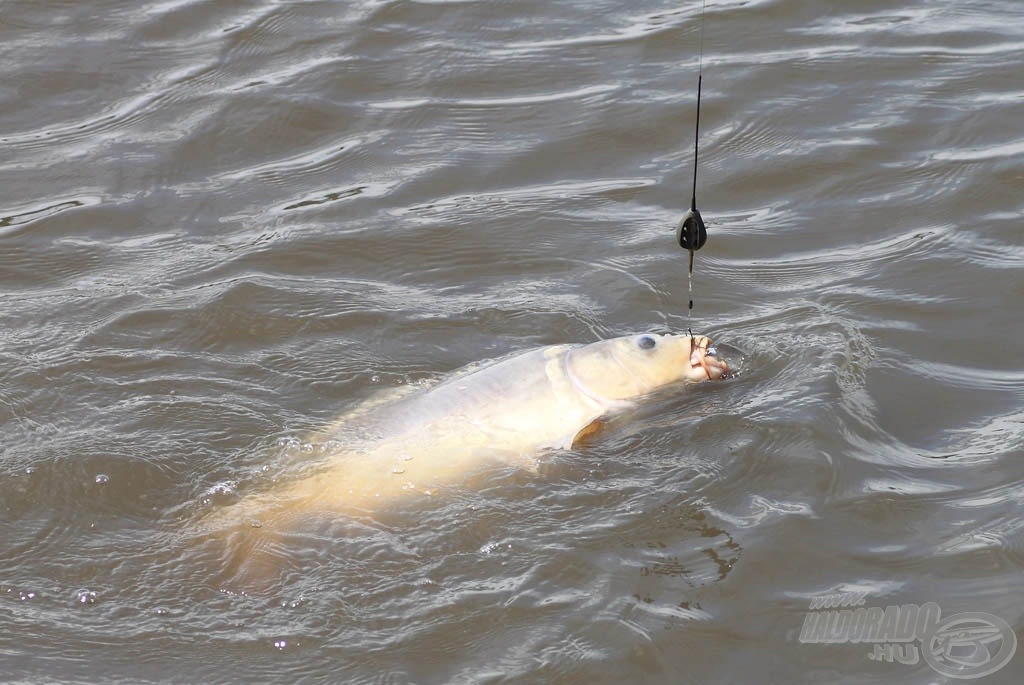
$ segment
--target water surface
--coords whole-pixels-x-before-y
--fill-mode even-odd
[[[932,667],[871,661],[869,644],[802,644],[798,638],[811,597],[852,588],[867,592],[869,606],[938,602],[945,615],[977,610],[1001,616],[1024,639],[1021,507],[1024,487],[1024,374],[1020,366],[1024,153],[1024,11],[1018,2],[712,0],[705,11],[700,203],[711,237],[696,257],[693,316],[687,317],[685,259],[671,232],[689,202],[700,24],[700,2],[412,2],[53,2],[4,2],[0,27],[0,278],[3,313],[0,347],[0,673],[11,682],[843,682],[938,682]],[[288,466],[317,452],[303,437],[369,397],[516,350],[669,327],[707,333],[744,353],[743,373],[660,403],[583,449],[548,456],[536,474],[494,464],[436,497],[366,517],[333,519],[286,580],[265,597],[226,593],[217,570],[222,551],[187,532],[197,516],[271,484]],[[1021,682],[1020,655],[982,682]]]

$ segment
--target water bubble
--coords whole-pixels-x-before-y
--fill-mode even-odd
[[[76,592],[76,599],[78,603],[85,605],[95,604],[97,600],[97,592],[84,589]]]
[[[490,554],[503,549],[512,550],[512,543],[503,543],[499,541],[495,541],[486,544],[481,547],[479,551],[484,554]]]
[[[237,483],[234,481],[223,481],[212,486],[208,492],[214,495],[229,495],[234,494]]]
[[[315,448],[312,443],[307,442],[301,444],[301,450],[303,453],[310,454],[314,452]]]
[[[392,468],[391,472],[394,474],[401,474],[405,472],[405,469],[397,466]]]
[[[274,647],[279,650],[283,650],[287,648],[288,644],[287,640],[281,639],[274,642]]]
[[[33,591],[19,591],[19,597],[21,601],[29,601],[34,599],[37,597],[37,593]]]
[[[31,475],[36,472],[36,468],[32,466],[25,468],[25,474],[27,475]]]
[[[108,483],[110,479],[108,475],[103,474],[96,475],[94,480],[96,484],[100,485],[104,485]]]
[[[301,596],[291,600],[281,600],[280,605],[281,608],[290,609],[295,609],[301,606],[305,603],[305,598]]]
[[[299,446],[299,440],[294,437],[289,436],[283,437],[277,439],[276,443],[278,447],[287,448],[293,448]]]
[[[379,374],[372,374],[370,378],[370,382],[375,384],[380,382],[381,378]]]
[[[250,527],[255,528],[262,528],[262,523],[258,520],[254,519],[249,522]]]
[[[161,606],[155,608],[155,613],[160,616],[166,616],[170,614],[170,610],[168,608]]]

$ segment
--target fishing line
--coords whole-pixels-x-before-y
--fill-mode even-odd
[[[696,204],[697,173],[698,168],[700,104],[701,103],[704,20],[706,0],[702,0],[699,35],[698,81],[694,149],[693,185],[690,208],[679,223],[676,230],[677,241],[682,248],[688,251],[688,319],[693,309],[693,274],[694,252],[700,249],[706,243],[707,237],[706,227]]]

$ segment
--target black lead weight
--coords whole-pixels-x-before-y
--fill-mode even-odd
[[[692,206],[687,212],[679,223],[676,229],[676,235],[678,243],[683,249],[693,251],[699,250],[706,243],[707,237],[707,231],[699,210]]]

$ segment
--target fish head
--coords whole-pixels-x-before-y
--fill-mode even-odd
[[[576,380],[591,393],[610,400],[624,400],[643,395],[670,384],[680,382],[698,382],[721,379],[728,371],[728,364],[707,351],[712,343],[708,337],[702,336],[646,333],[601,341],[572,350],[568,360],[569,369]]]

